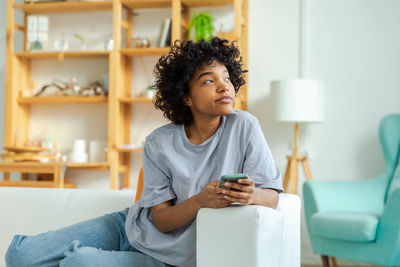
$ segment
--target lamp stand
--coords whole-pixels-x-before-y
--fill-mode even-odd
[[[297,194],[298,174],[298,165],[299,161],[301,162],[304,170],[305,176],[307,180],[311,180],[312,178],[307,158],[307,156],[303,156],[299,155],[298,147],[299,139],[299,124],[295,122],[295,131],[294,150],[293,154],[287,157],[288,161],[287,165],[284,179],[283,183],[283,187],[285,192],[289,191],[289,193],[293,194]],[[289,183],[289,188],[287,187]]]

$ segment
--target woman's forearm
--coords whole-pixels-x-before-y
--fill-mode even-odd
[[[201,192],[190,198],[176,205],[172,205],[169,201],[160,204],[156,206],[152,207],[152,213],[153,221],[158,230],[162,232],[168,232],[183,226],[195,218],[199,210],[204,207],[211,208],[222,208],[230,205],[231,201],[225,199],[222,193],[223,188],[218,186],[218,180],[215,180],[208,183],[206,187]]]
[[[272,189],[263,189],[257,188],[255,199],[254,203],[253,204],[265,206],[275,209],[278,203],[279,199],[279,194],[276,190]]]
[[[158,208],[152,207],[152,213],[153,221],[157,229],[161,232],[168,232],[176,229],[186,224],[196,217],[201,205],[198,199],[198,195],[196,195],[176,205],[166,205]]]

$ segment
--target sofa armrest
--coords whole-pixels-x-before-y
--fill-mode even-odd
[[[300,266],[300,251],[301,235],[300,237],[301,229],[301,201],[298,195],[292,194],[281,193],[280,196],[278,205],[277,210],[283,213],[284,219],[283,239],[281,251],[280,262],[280,266]]]
[[[297,196],[288,196],[288,194],[281,194],[280,199],[280,203],[277,209],[273,209],[258,205],[242,206],[232,206],[222,209],[211,209],[205,208],[200,210],[197,216],[197,267],[220,266],[249,266],[253,267],[262,266],[291,266],[295,267],[300,265],[300,202]],[[294,209],[295,222],[291,221],[291,217],[286,217],[285,211],[290,213],[289,209]],[[284,227],[293,228],[298,232],[293,237],[285,236],[292,232]],[[288,259],[282,261],[282,257],[287,257]],[[285,244],[288,242],[292,244]]]

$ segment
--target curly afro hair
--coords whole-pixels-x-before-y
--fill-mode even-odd
[[[184,104],[185,97],[189,95],[189,83],[197,69],[205,64],[210,64],[215,60],[225,65],[229,73],[230,79],[234,87],[236,94],[245,81],[242,74],[247,71],[242,70],[242,58],[235,41],[229,44],[229,41],[214,37],[209,41],[201,40],[196,43],[192,41],[176,41],[167,55],[164,55],[159,59],[154,71],[156,76],[154,87],[157,92],[154,105],[163,112],[165,117],[175,124],[180,124],[189,125],[193,120],[192,114],[190,108]]]

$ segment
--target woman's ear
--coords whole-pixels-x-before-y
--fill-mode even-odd
[[[191,99],[189,95],[188,95],[184,97],[184,104],[190,107],[192,104],[192,103]]]

